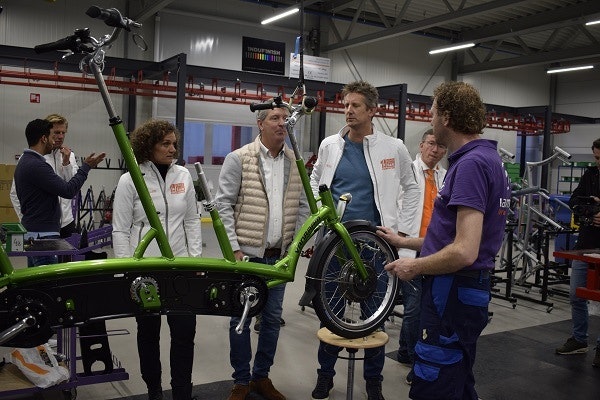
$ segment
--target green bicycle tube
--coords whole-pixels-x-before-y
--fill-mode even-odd
[[[110,118],[109,121],[127,167],[151,227],[156,230],[155,236],[162,255],[168,259],[173,259],[174,256],[167,237],[152,200],[128,139],[121,118],[116,114],[103,77],[100,70],[99,66],[91,61],[90,65],[106,108]]]
[[[216,208],[210,211],[211,218],[214,230],[217,237],[220,248],[225,259],[230,262],[234,263],[236,261],[232,247],[223,224],[217,209]]]
[[[309,177],[305,166],[302,158],[296,160],[297,169],[298,169],[304,190],[306,195],[310,210],[311,214],[315,214],[318,209],[316,200],[312,194],[312,189],[310,183]]]

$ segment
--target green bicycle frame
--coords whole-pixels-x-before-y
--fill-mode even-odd
[[[105,273],[116,274],[127,272],[142,271],[147,272],[164,269],[215,272],[226,272],[257,275],[266,279],[269,287],[294,280],[296,267],[303,248],[321,226],[325,225],[339,235],[349,250],[358,272],[363,279],[367,279],[367,272],[345,227],[340,221],[330,190],[324,187],[318,199],[313,195],[306,169],[294,137],[292,120],[287,127],[296,157],[296,162],[311,213],[294,237],[286,255],[274,265],[269,265],[246,261],[236,261],[229,241],[216,207],[210,210],[211,219],[224,259],[210,258],[175,257],[163,228],[136,160],[121,119],[116,113],[99,66],[95,61],[95,57],[90,57],[88,64],[93,73],[109,116],[109,122],[150,224],[151,229],[141,240],[131,258],[80,261],[15,270],[12,266],[4,248],[0,245],[0,289],[26,283],[40,282],[55,279]],[[161,252],[162,257],[144,257],[144,253],[152,240],[156,240]],[[322,207],[316,206],[319,200]]]

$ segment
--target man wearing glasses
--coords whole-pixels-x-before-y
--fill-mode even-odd
[[[415,219],[415,226],[419,227],[419,237],[424,237],[431,218],[435,199],[438,191],[441,187],[447,170],[438,164],[446,153],[446,146],[437,143],[432,129],[428,129],[423,135],[419,147],[419,151],[412,164],[416,180],[421,193],[417,210],[422,210],[421,214],[417,215]],[[414,348],[418,339],[421,289],[421,275],[408,282],[403,282],[402,286],[403,316],[397,358],[398,362],[412,366],[405,383],[411,384],[413,375],[412,367],[414,360]]]

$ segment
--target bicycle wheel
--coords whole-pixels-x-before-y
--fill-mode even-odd
[[[349,225],[348,231],[368,272],[368,277],[366,281],[360,278],[349,253],[342,241],[336,234],[331,234],[320,242],[311,261],[316,263],[316,272],[313,277],[316,293],[313,299],[313,306],[317,315],[324,326],[337,335],[347,338],[357,338],[366,336],[381,326],[393,310],[400,285],[397,277],[384,270],[383,266],[397,258],[397,252],[384,240],[377,235],[373,226],[364,223],[359,225]]]

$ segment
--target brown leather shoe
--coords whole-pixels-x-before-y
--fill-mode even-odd
[[[244,400],[249,393],[250,391],[250,386],[248,385],[235,384],[231,391],[231,392],[227,400]]]
[[[276,389],[274,387],[271,380],[268,377],[253,381],[250,382],[250,390],[259,394],[268,400],[286,400],[286,397],[282,394]]]

